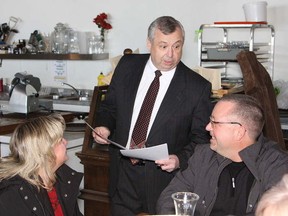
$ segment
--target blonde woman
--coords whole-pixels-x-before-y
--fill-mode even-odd
[[[67,142],[63,137],[65,127],[65,122],[62,116],[58,114],[36,118],[18,126],[11,137],[10,148],[11,153],[9,157],[0,159],[0,214],[7,216],[33,215],[42,216],[77,216],[82,215],[78,208],[77,199],[79,191],[79,185],[83,175],[73,170],[63,163],[67,160],[66,150]]]
[[[266,192],[265,192],[260,201],[257,207],[256,214],[256,216],[286,216],[288,213],[288,174],[286,174],[278,184]]]

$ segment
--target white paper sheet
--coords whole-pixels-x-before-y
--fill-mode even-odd
[[[168,159],[169,155],[168,154],[168,150],[167,143],[159,145],[156,146],[138,149],[134,149],[120,150],[121,154],[127,157],[153,161],[163,159]]]

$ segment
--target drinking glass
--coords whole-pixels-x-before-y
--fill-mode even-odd
[[[180,215],[193,216],[198,199],[199,201],[199,197],[197,194],[190,192],[175,192],[177,193],[173,193],[172,196],[174,202],[175,210],[176,215]]]

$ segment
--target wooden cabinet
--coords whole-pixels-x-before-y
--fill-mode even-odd
[[[84,189],[81,190],[81,193],[79,198],[84,200],[84,212],[85,216],[105,216],[109,215],[109,203],[108,192],[109,170],[109,154],[107,145],[101,145],[94,142],[91,129],[87,125],[85,132],[84,142],[83,144],[82,151],[75,154],[80,158],[80,160],[84,167]],[[102,86],[98,87],[95,87],[91,103],[87,122],[94,128],[97,117],[97,111],[104,96],[107,90],[108,86]]]
[[[89,154],[88,152],[79,152],[75,154],[80,158],[81,162],[84,166],[84,189],[82,189],[79,198],[84,200],[84,216],[105,216],[109,215],[109,207],[108,190],[109,172],[108,174],[109,160],[109,156],[107,150],[95,147],[94,152]]]

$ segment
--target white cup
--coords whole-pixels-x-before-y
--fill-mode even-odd
[[[255,22],[267,22],[267,2],[265,1],[259,1],[257,2],[250,2],[243,5],[244,12],[246,21]]]

